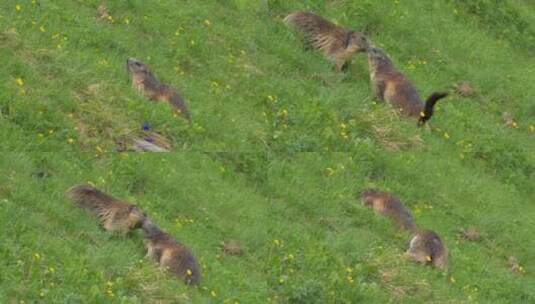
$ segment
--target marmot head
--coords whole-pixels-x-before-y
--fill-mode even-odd
[[[128,225],[132,230],[140,228],[142,228],[143,223],[146,221],[146,214],[141,211],[140,209],[135,206],[130,206],[129,208],[128,221]]]
[[[347,49],[348,51],[357,53],[358,52],[364,52],[368,50],[369,44],[368,39],[362,34],[358,32],[351,32],[348,36],[347,45]]]
[[[374,189],[365,189],[360,195],[360,199],[362,204],[369,207],[372,207],[375,200],[379,197],[381,193]]]
[[[153,223],[150,219],[147,218],[146,217],[142,223],[141,228],[143,231],[146,239],[153,239],[157,237],[163,233],[158,226]]]
[[[368,54],[368,58],[369,62],[372,66],[377,67],[384,64],[391,64],[391,61],[382,49],[372,46],[370,46],[367,50]]]
[[[149,69],[145,64],[138,60],[134,58],[128,58],[127,61],[127,70],[130,74],[141,73],[145,73],[149,72]]]

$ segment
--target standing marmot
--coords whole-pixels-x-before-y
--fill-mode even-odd
[[[446,270],[448,266],[448,251],[437,234],[430,230],[424,230],[415,233],[411,239],[408,251],[406,253],[411,260],[421,263],[434,266],[442,270]]]
[[[117,200],[116,198],[112,197],[93,187],[82,185],[78,185],[69,189],[67,193],[68,197],[77,204],[78,207],[86,209],[98,217],[104,229],[109,231],[127,233],[137,228],[141,228],[142,224],[145,219],[145,214],[135,206],[126,202]]]
[[[375,98],[379,100],[388,102],[398,109],[404,114],[408,116],[418,118],[418,124],[422,125],[433,116],[433,109],[437,101],[447,96],[447,93],[434,93],[427,99],[425,105],[421,100],[415,88],[405,76],[395,68],[393,64],[383,50],[371,46],[368,50],[368,57],[371,83]]]
[[[167,102],[180,111],[181,115],[191,122],[190,116],[184,101],[181,96],[168,86],[159,82],[157,79],[147,66],[135,58],[129,58],[127,61],[127,69],[132,78],[132,86],[136,89],[143,95],[151,100],[158,101],[163,101]]]
[[[200,281],[200,272],[198,264],[188,249],[182,244],[173,239],[170,235],[162,231],[148,219],[143,223],[142,228],[145,234],[145,243],[147,250],[147,257],[158,263],[161,267],[165,268],[171,273],[183,279],[186,284],[191,285],[198,285]]]
[[[390,193],[373,190],[366,190],[361,193],[360,197],[362,204],[373,209],[377,213],[389,218],[401,229],[412,231],[416,228],[413,220],[413,216],[407,208],[405,208],[401,201]]]
[[[335,64],[336,70],[346,70],[348,63],[357,52],[365,52],[368,47],[368,42],[366,38],[363,34],[340,27],[325,19],[310,12],[296,12],[287,16],[283,21],[288,25],[296,29],[303,34],[307,42],[314,48],[322,52],[328,60]]]

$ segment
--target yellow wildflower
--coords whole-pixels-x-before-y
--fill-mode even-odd
[[[19,86],[23,86],[24,84],[24,82],[22,78],[18,78],[17,77],[16,82]]]
[[[16,7],[16,11],[21,11],[21,6],[22,5],[16,4],[15,9]]]
[[[326,167],[326,172],[328,176],[330,176],[334,175],[335,172],[336,171],[331,168],[329,166],[327,169]]]

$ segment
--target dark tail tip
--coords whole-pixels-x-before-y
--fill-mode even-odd
[[[426,123],[432,116],[434,107],[439,100],[444,98],[448,96],[448,93],[444,92],[436,92],[431,95],[427,99],[425,104],[423,113],[421,113],[421,116],[418,122],[418,125],[422,125]]]

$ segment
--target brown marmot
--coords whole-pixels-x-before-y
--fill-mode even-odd
[[[147,258],[148,258],[158,263],[161,267],[166,269],[172,274],[183,279],[186,284],[191,285],[198,285],[200,282],[200,269],[195,259],[189,250],[182,244],[172,238],[169,234],[164,232],[148,219],[143,222],[142,229],[144,231],[145,245],[147,249]]]
[[[348,63],[355,54],[359,52],[365,52],[369,45],[366,37],[361,33],[349,30],[335,24],[313,13],[304,11],[305,12],[296,12],[289,15],[284,19],[284,22],[298,31],[303,35],[307,43],[313,48],[322,52],[326,58],[334,64],[337,70],[344,70],[348,67]]]
[[[396,107],[405,115],[411,117],[418,118],[418,125],[423,125],[433,116],[433,109],[437,101],[447,96],[449,93],[441,92],[434,93],[423,103],[415,88],[407,78],[400,72],[395,67],[383,50],[375,47],[368,47],[368,58],[371,84],[374,96],[377,100],[386,101]]]
[[[120,232],[125,234],[131,231],[141,227],[145,219],[145,214],[135,206],[129,203],[117,199],[93,187],[84,185],[78,185],[69,189],[67,192],[68,197],[80,207],[90,211],[99,219],[104,229],[113,232]]]
[[[374,210],[375,212],[391,219],[398,228],[412,231],[416,229],[412,214],[402,203],[398,198],[387,192],[381,192],[376,190],[368,189],[361,193],[360,197],[362,204]]]
[[[412,237],[406,254],[411,260],[428,265],[432,265],[442,270],[446,270],[448,266],[448,252],[437,233],[430,230],[423,230],[415,233]]]
[[[127,69],[132,78],[132,83],[133,87],[150,100],[167,102],[178,110],[182,116],[191,122],[191,118],[184,101],[179,94],[167,85],[159,82],[147,65],[134,58],[127,58]]]

